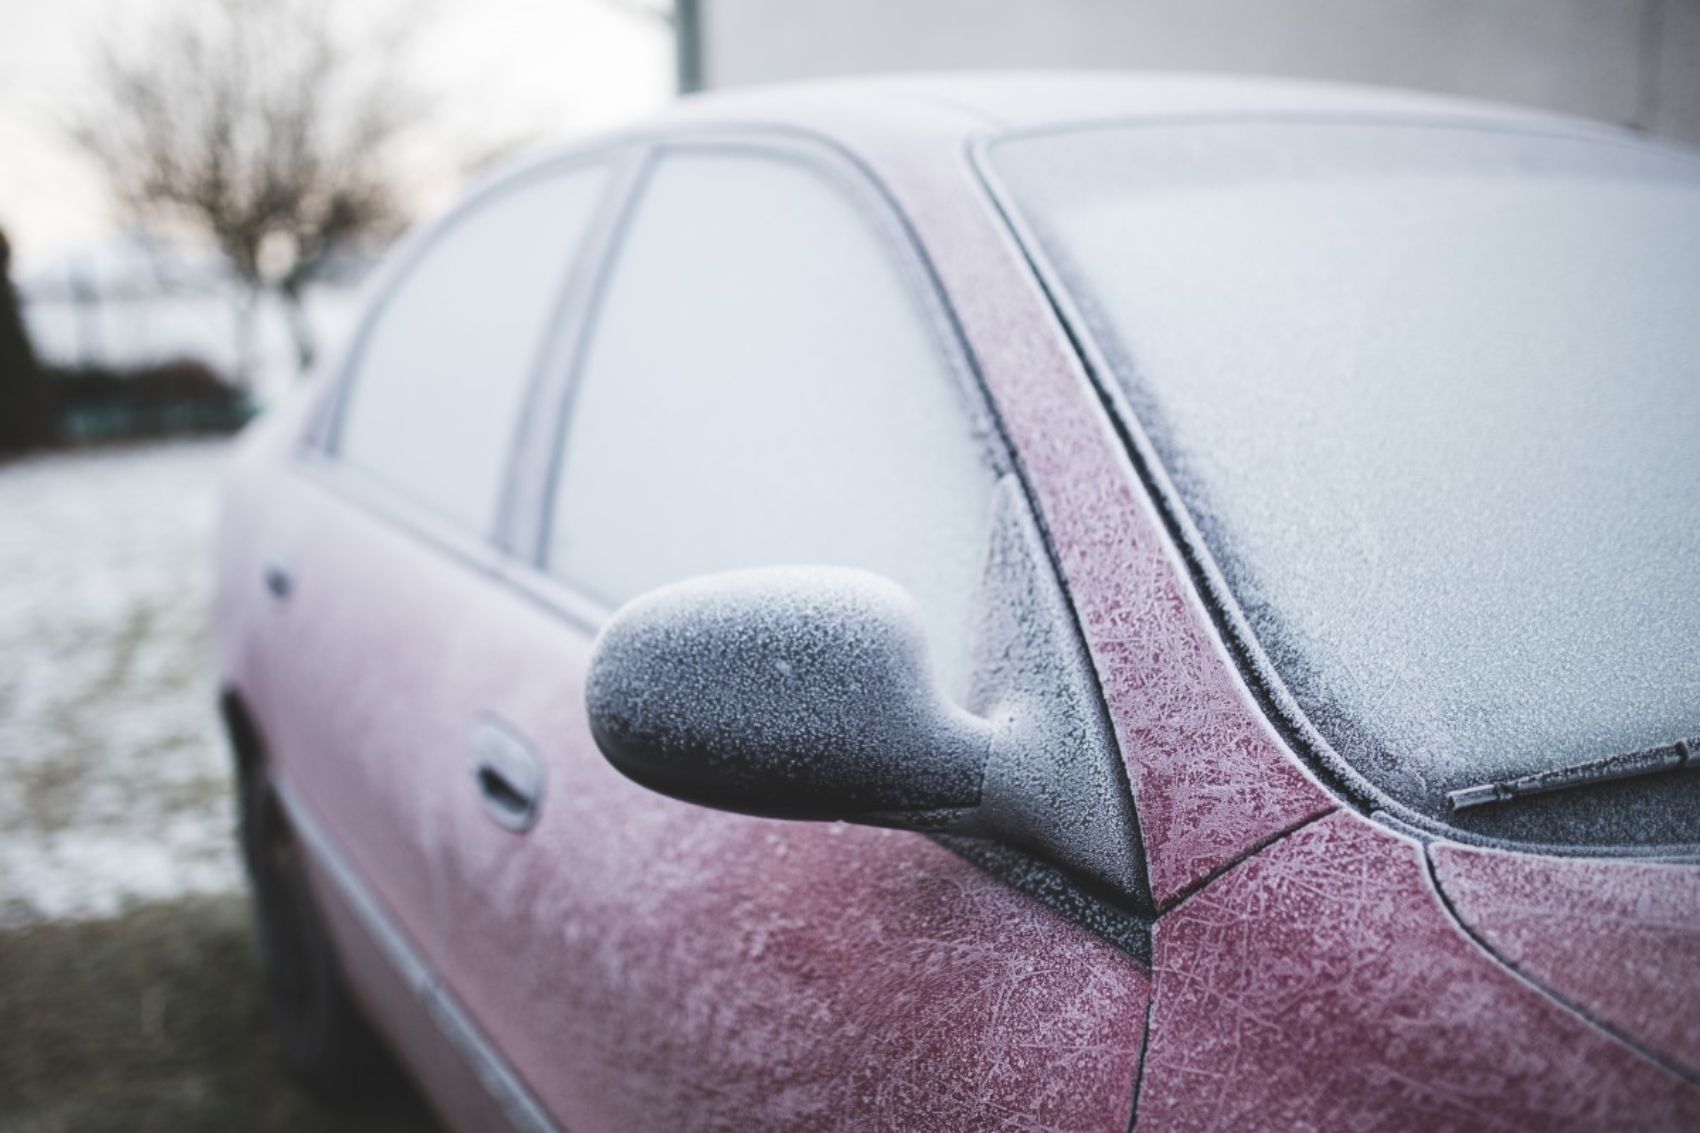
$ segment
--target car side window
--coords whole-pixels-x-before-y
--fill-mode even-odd
[[[730,150],[664,154],[647,177],[584,347],[557,473],[546,553],[547,570],[610,607],[664,583],[715,571],[774,563],[860,566],[898,581],[920,602],[939,674],[959,693],[966,682],[968,625],[985,548],[994,475],[937,302],[878,219],[834,180],[805,163]]]
[[[481,534],[493,530],[510,448],[544,335],[608,177],[604,166],[536,173],[474,202],[435,235],[381,303],[358,348],[335,447],[342,460],[453,523]]]

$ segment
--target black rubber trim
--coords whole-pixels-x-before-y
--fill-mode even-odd
[[[1424,872],[1434,894],[1456,926],[1492,961],[1515,975],[1517,979],[1546,998],[1677,1077],[1694,1085],[1700,1085],[1700,1072],[1677,1062],[1614,1025],[1605,1021],[1527,972],[1493,948],[1460,913],[1441,882],[1429,847],[1425,846],[1423,852]]]
[[[1133,909],[1126,898],[1101,885],[1090,882],[1003,843],[955,835],[932,834],[928,837],[964,860],[1032,898],[1068,920],[1107,941],[1149,971],[1152,964],[1152,930],[1156,917]]]
[[[1151,1032],[1156,998],[1155,971],[1144,1015],[1139,1063],[1133,1084],[1132,1097],[1128,1128],[1128,1133],[1134,1133],[1138,1126],[1139,1108],[1150,1050]]]

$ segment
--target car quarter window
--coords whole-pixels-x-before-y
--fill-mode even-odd
[[[540,348],[580,242],[608,180],[604,166],[578,167],[530,174],[479,199],[446,222],[379,305],[358,350],[335,447],[342,460],[455,524],[483,534],[493,529],[512,440]]]
[[[558,466],[546,552],[548,570],[611,607],[670,580],[769,563],[861,566],[898,581],[920,602],[940,674],[958,691],[965,682],[967,629],[985,546],[993,471],[937,299],[881,216],[812,164],[748,152],[704,149],[669,152],[659,159],[644,184],[585,344]]]

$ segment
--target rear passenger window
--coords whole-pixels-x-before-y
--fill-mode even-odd
[[[509,450],[543,336],[607,177],[601,167],[535,174],[478,200],[446,224],[383,301],[364,337],[343,411],[337,447],[341,459],[451,521],[481,534],[493,530]]]
[[[767,564],[831,564],[864,567],[896,580],[920,601],[941,673],[960,691],[966,673],[966,630],[983,557],[993,476],[937,304],[889,234],[837,184],[809,166],[753,155],[702,152],[668,155],[651,171],[587,339],[560,459],[547,552],[549,570],[611,607],[663,583],[709,572]]]

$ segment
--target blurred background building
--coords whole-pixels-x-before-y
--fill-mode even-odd
[[[680,29],[697,32],[696,59],[685,58],[707,88],[875,71],[976,68],[1087,68],[1216,71],[1290,76],[1397,86],[1511,102],[1615,123],[1700,145],[1700,0],[853,0],[682,0],[681,9],[697,9]]]

